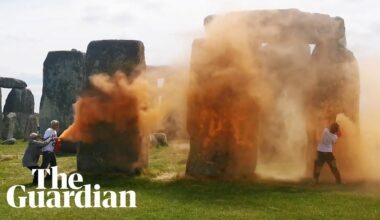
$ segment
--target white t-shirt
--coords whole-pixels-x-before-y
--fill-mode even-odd
[[[45,131],[43,139],[45,140],[49,138],[55,138],[57,137],[57,133],[56,130],[52,129],[53,128],[49,128]],[[49,143],[49,144],[42,148],[42,151],[49,151],[53,152],[54,150],[53,142],[54,143],[53,141]]]
[[[333,150],[333,144],[335,144],[338,138],[338,136],[330,132],[328,128],[325,128],[323,131],[320,143],[318,146],[318,151],[323,152],[332,152]]]

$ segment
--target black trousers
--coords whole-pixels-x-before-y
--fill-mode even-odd
[[[49,178],[52,172],[52,171],[51,167],[56,166],[57,166],[56,157],[55,158],[55,153],[50,151],[44,151],[43,154],[43,161],[40,168],[43,169],[45,169],[49,167],[50,164],[50,175],[46,176]]]
[[[33,184],[37,184],[38,180],[38,170],[36,170],[34,174],[33,180]],[[37,166],[28,166],[27,168],[31,170],[32,172],[32,169],[38,169],[41,167]]]
[[[341,176],[339,171],[337,167],[335,158],[332,152],[322,152],[318,151],[317,154],[318,152],[317,160],[315,160],[314,173],[314,178],[318,183],[321,170],[325,162],[327,163],[332,173],[333,173],[337,183],[341,183]]]

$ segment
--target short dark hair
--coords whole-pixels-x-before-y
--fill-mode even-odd
[[[335,122],[331,124],[329,129],[331,133],[336,134],[340,129],[340,127],[338,123],[336,122]]]

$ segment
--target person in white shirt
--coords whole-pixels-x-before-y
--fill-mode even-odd
[[[333,145],[337,142],[338,138],[339,135],[340,137],[340,129],[339,125],[335,122],[330,125],[330,128],[325,128],[323,131],[320,143],[319,142],[317,153],[317,159],[315,160],[314,173],[314,179],[316,183],[318,183],[321,170],[325,162],[327,163],[330,169],[334,175],[337,184],[341,184],[342,182],[340,173],[337,167],[335,158],[333,154]]]
[[[54,145],[58,138],[57,133],[58,128],[59,130],[59,123],[57,120],[53,120],[52,122],[51,120],[51,127],[46,130],[43,137],[44,141],[45,140],[49,139],[54,140],[48,144],[44,147],[42,148],[43,160],[42,164],[41,165],[41,169],[46,169],[50,164],[50,169],[51,171],[51,167],[57,166],[56,157],[54,151]],[[52,177],[49,175],[47,175],[46,179],[50,179]]]

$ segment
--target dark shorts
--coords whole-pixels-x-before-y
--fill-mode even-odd
[[[335,161],[335,158],[332,152],[322,152],[318,151],[317,154],[318,152],[317,160],[315,161],[321,164],[325,163],[326,162],[330,162]]]

